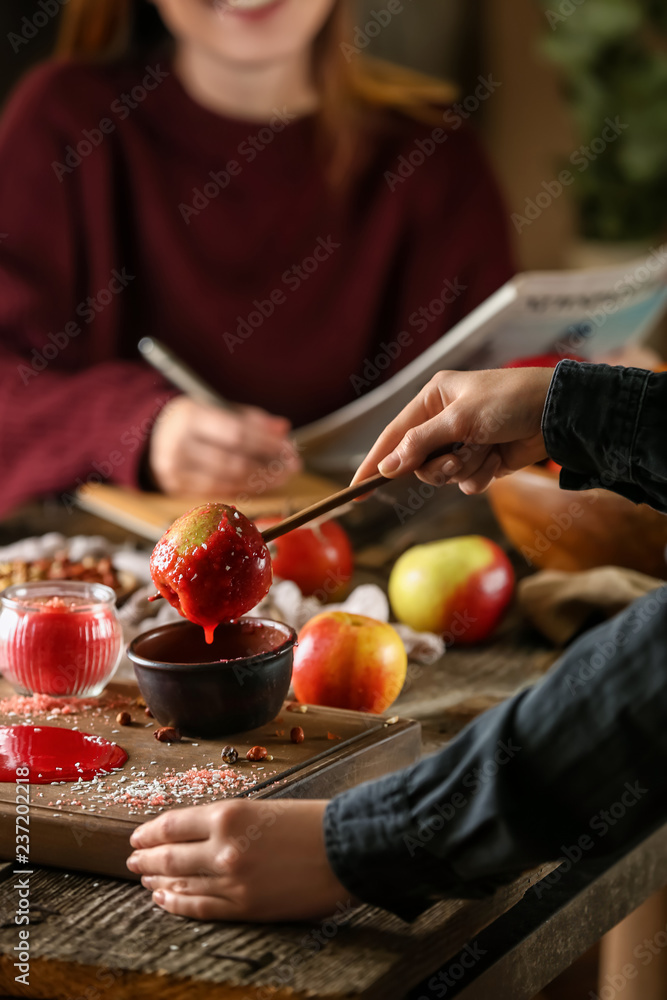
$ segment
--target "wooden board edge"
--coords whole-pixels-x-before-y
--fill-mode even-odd
[[[129,839],[134,829],[152,817],[103,818],[66,811],[57,814],[59,819],[54,821],[53,810],[35,804],[31,810],[31,855],[36,865],[134,881],[139,881],[139,877],[128,870],[125,863],[131,851]],[[378,778],[390,772],[372,754],[368,755],[363,751],[376,745],[378,729],[373,728],[341,743],[339,752],[317,758],[304,767],[296,768],[277,786],[269,782],[259,787],[249,789],[240,796],[266,799],[295,797],[300,798],[332,797],[363,781]],[[392,740],[392,748],[397,751],[395,771],[418,760],[421,744],[421,726],[417,721],[400,719],[395,725],[387,726],[387,738]],[[73,838],[78,848],[92,836],[94,850],[92,867],[88,853],[86,863],[78,864],[76,852],[64,869],[61,860],[63,843]],[[350,766],[353,779],[347,786],[333,789],[331,795],[322,794],[322,783],[326,781],[327,773],[335,770],[336,780],[340,782],[341,772],[337,766],[343,757]],[[13,825],[13,813],[4,810],[0,801],[0,826],[6,821]],[[302,795],[290,795],[301,786]],[[353,758],[348,754],[351,746],[355,752]],[[95,835],[104,832],[103,840]],[[309,786],[316,789],[309,795]]]

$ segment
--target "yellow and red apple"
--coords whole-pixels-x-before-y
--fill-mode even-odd
[[[471,535],[414,546],[403,554],[394,565],[389,582],[389,597],[396,619],[418,631],[427,631],[443,635],[447,644],[473,644],[489,637],[500,622],[512,598],[514,587],[514,572],[508,557],[498,545],[483,536]]]
[[[381,714],[391,705],[401,691],[407,673],[407,655],[402,641],[392,625],[364,616],[337,611],[318,614],[302,628],[294,654],[293,689],[299,702]]]

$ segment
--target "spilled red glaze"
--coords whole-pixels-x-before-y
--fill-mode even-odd
[[[159,592],[182,616],[204,628],[207,644],[212,642],[215,629],[220,622],[238,619],[258,604],[268,592],[272,579],[271,561],[268,549],[258,529],[242,514],[233,507],[217,503],[209,503],[191,511],[176,521],[157,544],[151,558],[151,576]]]
[[[0,782],[25,781],[30,784],[46,784],[59,781],[91,780],[98,775],[108,773],[122,766],[128,759],[127,753],[119,746],[101,737],[59,727],[26,725],[22,726],[0,726]],[[29,777],[16,779],[17,768],[29,768]]]

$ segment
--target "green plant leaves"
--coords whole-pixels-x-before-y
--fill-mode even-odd
[[[541,44],[542,52],[560,69],[565,93],[570,104],[583,149],[600,149],[606,119],[618,119],[628,126],[596,156],[586,152],[587,167],[577,172],[575,190],[580,206],[584,235],[598,239],[641,239],[658,234],[667,224],[667,3],[663,0],[539,0],[545,13],[545,29]]]

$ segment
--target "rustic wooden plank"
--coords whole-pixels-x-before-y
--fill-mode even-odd
[[[400,1000],[406,990],[440,966],[498,916],[516,903],[552,866],[546,866],[517,880],[487,901],[442,901],[409,926],[390,914],[368,907],[341,912],[336,918],[316,924],[262,926],[197,922],[170,915],[153,906],[149,893],[135,885],[118,880],[80,876],[39,868],[31,878],[31,901],[42,921],[31,926],[30,949],[31,956],[30,987],[15,987],[12,949],[18,939],[16,926],[0,927],[0,991],[36,998],[74,997],[95,986],[110,1000],[151,997],[234,1000],[351,1000]],[[0,884],[0,911],[9,916],[16,902],[11,871]]]
[[[392,709],[402,716],[415,719],[450,736],[457,732],[479,713],[540,680],[557,658],[558,652],[538,640],[531,643],[510,631],[501,635],[491,644],[477,647],[449,649],[441,660],[429,666],[410,664],[406,684]]]

